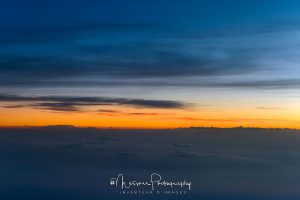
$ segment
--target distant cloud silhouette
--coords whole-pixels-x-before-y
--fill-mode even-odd
[[[108,116],[155,116],[168,115],[171,113],[164,113],[148,112],[127,112],[116,110],[104,109],[100,109],[96,111],[98,114]]]
[[[25,106],[23,105],[6,105],[2,107],[6,108],[21,108]]]

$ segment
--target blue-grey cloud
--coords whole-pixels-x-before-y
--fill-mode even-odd
[[[273,88],[298,87],[299,81],[294,78],[289,79],[263,80],[253,81],[252,79],[246,80],[241,77],[239,81],[221,82],[205,82],[200,78],[213,77],[252,74],[262,71],[281,71],[280,66],[263,65],[262,62],[270,62],[277,59],[281,59],[280,65],[284,65],[290,61],[296,62],[294,53],[289,54],[283,53],[289,51],[294,52],[296,47],[289,47],[288,42],[282,46],[282,50],[274,50],[269,42],[278,38],[279,31],[265,33],[255,33],[244,36],[234,37],[218,37],[209,35],[210,39],[175,39],[171,37],[165,39],[155,38],[147,38],[142,34],[141,38],[136,40],[129,38],[118,39],[113,42],[108,39],[104,41],[99,36],[91,38],[96,42],[78,42],[87,40],[90,29],[82,35],[75,34],[77,28],[68,30],[75,37],[73,41],[62,46],[54,42],[43,44],[39,43],[37,47],[44,49],[47,45],[47,51],[37,51],[35,44],[19,45],[20,49],[27,49],[29,53],[17,53],[12,50],[2,50],[0,54],[0,87],[63,87],[72,85],[77,87],[104,86],[119,86],[130,85],[141,86],[183,86],[232,87]],[[190,82],[187,78],[192,76],[199,77],[197,82]],[[113,30],[114,34],[121,36],[120,30]],[[128,26],[130,35],[134,34],[132,27]],[[254,39],[261,43],[248,44]],[[287,71],[281,74],[291,73]]]
[[[300,88],[300,80],[292,78],[288,79],[284,79],[258,80],[231,80],[219,78],[215,78],[214,80],[203,79],[188,79],[182,80],[163,78],[159,78],[154,80],[140,79],[132,81],[132,80],[113,79],[95,80],[69,80],[53,81],[31,80],[26,81],[22,80],[11,81],[7,80],[7,81],[0,80],[0,87],[9,87],[32,88],[37,87],[41,88],[56,87],[68,87],[72,86],[79,87],[87,87],[91,88],[98,87],[119,87],[119,88],[131,86],[148,87],[154,88],[167,86],[168,87],[179,87],[202,88],[238,88],[261,89],[267,90],[286,89],[296,89]]]
[[[187,54],[179,49],[168,47],[158,47],[150,45],[146,46],[138,44],[127,44],[122,46],[107,46],[101,47],[97,50],[85,52],[74,52],[74,57],[69,55],[47,56],[40,55],[36,56],[17,56],[7,55],[1,56],[0,67],[1,70],[0,77],[8,83],[12,84],[19,81],[28,82],[35,80],[39,80],[39,82],[72,78],[81,78],[96,77],[101,78],[105,77],[124,78],[143,78],[176,77],[193,76],[191,75],[205,76],[233,74],[238,74],[253,70],[257,67],[250,62],[246,63],[239,59],[245,59],[249,60],[249,55],[244,55],[240,54],[241,57],[231,56],[225,59],[219,60],[213,57],[199,57]]]

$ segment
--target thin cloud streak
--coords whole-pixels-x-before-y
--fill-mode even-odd
[[[106,80],[108,79],[98,80],[86,80],[44,81],[4,81],[0,81],[0,88],[8,88],[12,87],[27,88],[62,88],[66,87],[75,86],[78,88],[82,88],[105,87],[109,88],[118,87],[128,87],[132,86],[147,87],[154,87],[152,88],[161,87],[185,87],[218,88],[231,88],[233,89],[238,88],[261,89],[275,90],[282,89],[300,89],[300,79],[291,78],[289,79],[281,79],[259,80],[232,80],[224,79],[221,77],[215,77],[213,82],[211,79],[187,79],[177,80],[173,78],[139,79],[135,79],[131,80],[119,78],[120,79]]]
[[[111,116],[157,116],[170,115],[173,113],[160,113],[156,112],[158,113],[152,112],[124,112],[116,110],[104,109],[100,109],[95,112],[98,112],[96,113],[100,115]]]
[[[256,118],[239,118],[217,119],[202,118],[184,117],[177,117],[172,119],[176,119],[181,120],[195,121],[212,122],[230,122],[228,123],[235,122],[246,122],[244,121],[251,122],[265,122],[270,121],[285,122],[291,122],[300,123],[300,121],[295,121],[282,119],[278,119]]]
[[[287,108],[279,107],[258,107],[255,109],[262,110],[284,110]]]

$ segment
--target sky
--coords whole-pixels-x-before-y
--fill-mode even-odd
[[[271,128],[300,128],[300,66],[300,2],[295,0],[197,0],[184,1],[180,0],[112,0],[84,1],[52,0],[38,1],[2,0],[0,6],[0,126],[38,126],[64,124],[79,126],[131,128],[166,128],[200,126],[229,127],[241,126]]]

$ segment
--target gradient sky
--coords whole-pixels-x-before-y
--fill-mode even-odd
[[[197,0],[182,1],[152,0],[117,0],[79,1],[55,0],[37,1],[5,0],[0,3],[0,126],[8,126],[69,124],[79,126],[158,128],[200,126],[230,127],[235,126],[300,128],[300,5],[300,1],[284,0]]]

